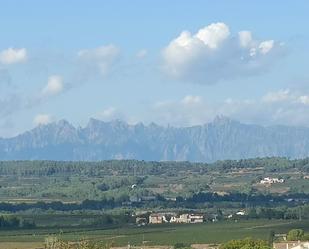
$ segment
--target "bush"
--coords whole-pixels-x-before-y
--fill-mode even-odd
[[[239,240],[232,240],[220,246],[220,249],[271,249],[271,247],[269,247],[266,241],[260,240],[254,240],[250,238],[245,238],[247,239]]]
[[[192,247],[188,244],[184,243],[177,243],[174,245],[174,249],[179,249],[190,248]]]
[[[301,229],[293,229],[289,231],[287,236],[287,240],[293,241],[302,240],[302,239],[304,235],[304,231]]]
[[[59,237],[54,236],[50,236],[45,239],[44,248],[47,249],[108,249],[113,245],[109,244],[101,244],[99,243],[86,240],[82,240],[75,243],[73,243],[61,240]]]

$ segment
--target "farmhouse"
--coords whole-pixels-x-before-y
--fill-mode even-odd
[[[164,215],[156,213],[152,213],[154,214],[150,214],[149,219],[149,223],[152,224],[162,224],[164,220],[163,217]]]
[[[204,216],[201,214],[182,214],[178,216],[173,216],[170,221],[172,223],[202,223],[204,220]]]
[[[241,210],[237,212],[236,215],[243,216],[246,214],[244,210]]]
[[[284,179],[274,178],[268,177],[266,177],[259,182],[262,184],[270,184],[279,183],[283,183],[284,181]]]
[[[190,214],[189,219],[190,217],[190,223],[203,223],[204,219],[204,216],[201,214]]]
[[[152,224],[171,223],[202,223],[204,220],[204,215],[202,214],[188,214],[188,213],[177,215],[174,213],[151,213],[149,217],[149,223]]]
[[[177,223],[190,223],[190,221],[189,214],[181,214],[180,216],[176,218]]]
[[[154,213],[149,216],[149,223],[152,224],[171,223],[202,223],[204,219],[204,216],[201,214],[186,214],[188,213],[178,215],[170,213]]]

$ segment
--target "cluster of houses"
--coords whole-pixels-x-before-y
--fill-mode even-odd
[[[153,213],[149,215],[149,219],[138,217],[136,219],[136,223],[140,225],[144,225],[148,223],[150,224],[154,224],[173,223],[203,223],[204,221],[204,215],[202,214],[189,214],[187,213],[178,215],[174,213]]]
[[[268,177],[266,177],[259,182],[262,184],[269,184],[280,183],[284,183],[284,179],[274,178]]]
[[[202,223],[204,219],[204,216],[201,214],[183,214],[177,215],[173,214],[171,215],[159,213],[154,213],[149,216],[149,223],[151,224],[170,223]]]
[[[191,223],[189,224],[201,223],[206,222],[204,221],[216,222],[218,221],[218,214],[204,215],[205,214],[195,213],[185,213],[177,214],[173,212],[166,212],[152,213],[150,214],[146,212],[135,213],[136,219],[136,224],[139,226],[143,226],[149,224],[156,224],[171,223],[178,224],[183,223],[181,224],[187,223],[185,224]],[[231,215],[226,216],[227,219],[236,218],[247,215],[245,210],[240,210]]]

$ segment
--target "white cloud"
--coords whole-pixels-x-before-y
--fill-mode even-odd
[[[279,58],[283,49],[283,44],[270,40],[260,41],[253,39],[251,31],[241,31],[236,35],[232,35],[228,26],[223,23],[214,23],[201,29],[197,33],[192,34],[188,31],[181,32],[179,36],[172,40],[162,51],[163,63],[163,68],[166,74],[171,77],[176,79],[194,83],[205,84],[213,84],[222,80],[227,80],[255,75],[268,70],[275,60]]]
[[[270,92],[266,94],[262,97],[262,101],[267,102],[280,102],[288,100],[292,97],[291,94],[290,89],[282,89],[276,92]]]
[[[252,37],[252,33],[249,31],[241,31],[238,33],[240,46],[245,47],[243,48],[251,47],[252,45],[253,40]]]
[[[141,58],[141,59],[146,57],[148,53],[149,52],[145,49],[142,49],[138,51],[136,55],[137,58]]]
[[[53,75],[48,78],[48,82],[46,86],[42,89],[42,95],[45,96],[49,96],[56,95],[62,92],[64,88],[63,84],[63,80],[61,76],[57,75]]]
[[[20,63],[25,62],[27,59],[27,50],[24,48],[19,48],[21,49],[15,48],[9,48],[0,52],[0,63],[6,65]]]
[[[121,119],[125,120],[127,119],[125,115],[116,108],[114,107],[109,107],[100,112],[96,115],[95,116],[100,119],[105,121],[109,121],[117,119]]]
[[[226,24],[222,23],[214,23],[199,30],[195,36],[200,40],[208,47],[212,49],[214,49],[218,48],[221,43],[229,37],[230,33],[229,28]]]
[[[210,121],[210,116],[208,111],[207,113],[207,105],[200,96],[187,95],[183,98],[177,101],[161,101],[154,104],[153,108],[150,113],[151,113],[151,117],[152,121],[158,122],[161,124],[168,124],[176,126],[189,126],[198,124],[202,124],[206,122]]]
[[[300,103],[307,105],[309,105],[309,96],[307,95],[302,95],[301,97],[300,95],[298,99]]]
[[[119,48],[114,45],[110,44],[111,45],[101,46],[96,48],[80,50],[78,53],[78,57],[80,61],[86,69],[86,70],[90,70],[90,72],[96,71],[102,74],[102,75],[106,75],[109,71],[117,59],[118,59],[120,52]]]
[[[52,122],[53,120],[52,116],[49,114],[39,114],[35,116],[33,122],[36,126],[41,125],[45,125]]]
[[[228,98],[223,101],[217,102],[208,102],[200,96],[185,96],[183,99],[171,101],[163,101],[156,103],[153,107],[151,114],[151,118],[154,120],[158,120],[162,124],[169,124],[177,126],[187,126],[204,124],[212,120],[219,115],[227,116],[243,122],[264,125],[288,125],[305,126],[309,127],[309,95],[304,95],[299,92],[288,89],[283,89],[276,92],[270,92],[256,99],[236,99]]]
[[[188,95],[186,96],[180,101],[186,105],[198,104],[202,102],[202,98],[199,96]]]
[[[266,54],[270,52],[274,46],[274,40],[267,40],[269,41],[264,41],[260,43],[259,48],[262,54]]]
[[[107,118],[109,119],[114,117],[116,112],[116,108],[112,107],[110,107],[106,109],[101,112],[100,115],[102,118]]]

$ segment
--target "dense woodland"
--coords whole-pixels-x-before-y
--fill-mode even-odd
[[[211,170],[228,171],[232,169],[255,168],[262,168],[267,172],[281,172],[290,169],[297,169],[307,173],[309,173],[309,158],[291,160],[287,158],[273,157],[269,157],[267,158],[261,158],[237,160],[229,160],[219,161],[210,164],[204,163],[178,162],[173,161],[169,162],[164,162],[128,160],[113,160],[94,162],[87,162],[81,161],[77,162],[63,161],[0,161],[0,175],[7,175],[30,176],[48,176],[60,174],[81,174],[91,176],[97,176],[112,175],[116,172],[123,175],[151,175],[176,174],[180,171],[187,170],[194,172],[204,173]]]
[[[0,218],[0,229],[6,230],[9,229],[20,229],[31,228],[35,228],[35,223],[32,221],[22,219],[22,218],[11,215],[1,215]]]

